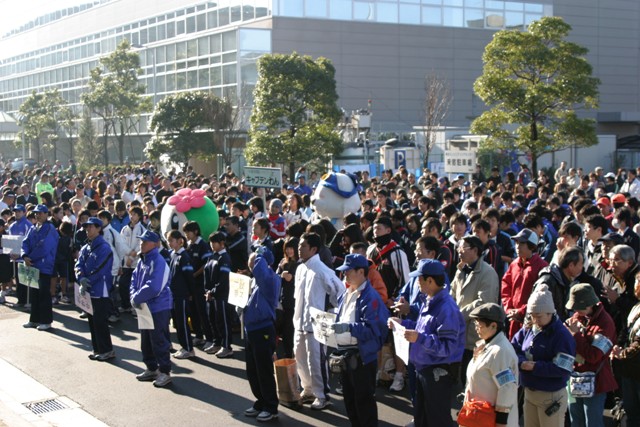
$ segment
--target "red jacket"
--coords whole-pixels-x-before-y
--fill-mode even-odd
[[[574,368],[576,372],[595,372],[600,369],[596,376],[596,388],[595,393],[600,393],[612,391],[617,389],[617,385],[609,359],[611,349],[616,343],[616,329],[612,318],[604,309],[601,303],[595,306],[591,318],[581,316],[577,313],[573,314],[572,319],[578,320],[583,326],[579,332],[572,334],[576,342],[576,363]],[[598,334],[606,337],[609,341],[599,337],[595,343],[598,347],[594,346],[594,337]],[[603,349],[609,349],[603,353]]]
[[[511,263],[502,279],[501,288],[501,298],[503,307],[506,312],[513,309],[517,309],[520,319],[524,319],[527,307],[527,302],[532,292],[533,286],[537,279],[540,271],[549,264],[537,254],[535,254],[523,263],[521,258],[517,258]],[[521,321],[511,321],[509,329],[509,338],[510,340],[522,326]]]

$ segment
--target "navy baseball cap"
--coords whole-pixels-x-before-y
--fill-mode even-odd
[[[345,258],[343,265],[339,266],[336,270],[341,271],[345,271],[353,269],[364,268],[369,267],[369,263],[367,259],[363,256],[359,254],[348,254]]]
[[[417,269],[409,274],[410,277],[433,276],[445,275],[445,270],[444,266],[440,261],[432,259],[422,259]]]
[[[140,236],[140,240],[145,241],[150,241],[156,243],[160,241],[160,237],[157,233],[147,230]]]
[[[534,245],[538,245],[539,240],[537,234],[530,229],[524,228],[516,235],[511,237],[511,239],[519,243],[530,243]]]
[[[13,211],[19,211],[26,212],[26,209],[24,205],[22,204],[16,204],[13,209]]]
[[[83,227],[90,224],[101,228],[103,227],[103,221],[96,217],[90,217],[87,221],[82,224]]]
[[[33,212],[39,213],[47,213],[49,212],[47,206],[43,204],[38,204],[33,210]]]

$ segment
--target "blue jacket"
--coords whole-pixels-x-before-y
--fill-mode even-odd
[[[377,354],[381,349],[386,340],[388,331],[387,324],[389,312],[378,293],[373,289],[368,279],[366,285],[361,292],[356,301],[356,321],[350,324],[350,333],[358,342],[358,347],[363,364],[367,364],[377,360]],[[348,291],[341,294],[338,300],[338,316],[335,322],[340,322],[340,314],[342,305],[348,293]]]
[[[49,275],[53,273],[55,260],[59,237],[59,233],[51,222],[47,221],[40,226],[35,226],[29,229],[22,244],[21,258],[27,257],[31,259],[32,265],[40,271],[40,273]]]
[[[519,360],[519,365],[525,361],[536,361],[533,371],[520,370],[521,385],[535,390],[546,391],[556,391],[565,387],[573,368],[573,362],[566,368],[560,367],[556,362],[556,358],[560,352],[571,357],[576,357],[576,344],[572,335],[564,325],[557,315],[553,315],[553,320],[538,333],[534,335],[534,329],[524,327],[518,331],[511,341]]]
[[[113,261],[113,253],[110,246],[103,237],[99,235],[81,248],[78,259],[75,265],[75,271],[78,279],[87,278],[91,286],[90,292],[91,298],[108,298],[113,285],[113,278],[111,273]]]
[[[409,303],[410,312],[407,316],[407,319],[417,321],[418,317],[420,313],[420,309],[423,303],[424,295],[421,293],[419,284],[418,277],[414,277],[409,280],[401,289],[397,298],[396,301],[400,301],[400,297],[404,297],[405,301]]]
[[[146,254],[142,255],[135,268],[132,275],[130,289],[131,298],[135,304],[147,303],[151,312],[154,313],[171,309],[173,304],[172,294],[169,285],[169,267],[157,248],[154,248]]]
[[[8,231],[10,235],[26,235],[29,230],[33,227],[33,224],[29,221],[25,215],[19,220],[10,225]]]
[[[258,255],[255,260],[253,271],[252,288],[250,296],[246,306],[243,312],[244,316],[244,326],[246,331],[252,331],[265,328],[274,325],[281,285],[281,278],[270,267],[265,259],[262,255]]]
[[[114,215],[110,223],[111,227],[116,231],[120,233],[123,227],[130,223],[130,218],[128,214],[126,214],[121,218],[116,215]]]
[[[402,325],[408,329],[414,329],[419,333],[417,341],[411,344],[409,358],[418,371],[428,366],[461,362],[464,349],[466,326],[459,308],[447,290],[443,289],[433,297],[427,298],[421,310],[417,321],[403,320]]]

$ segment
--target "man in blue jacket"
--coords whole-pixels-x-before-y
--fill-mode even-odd
[[[21,204],[16,204],[13,209],[15,220],[8,228],[8,234],[16,236],[15,235],[25,236],[29,230],[33,227],[33,224],[27,219],[25,206]],[[18,264],[19,256],[12,253],[11,258],[13,262],[14,276],[16,280],[17,290],[17,302],[16,306],[21,307],[25,305],[27,301],[27,293],[28,291],[25,285],[20,282],[17,266]]]
[[[274,262],[274,256],[266,246],[261,246],[249,257],[249,267],[252,271],[251,292],[246,306],[243,311],[244,326],[246,334],[246,371],[251,390],[257,400],[243,413],[248,417],[255,417],[259,421],[268,421],[278,417],[278,399],[276,385],[274,377],[272,357],[276,347],[275,314],[281,287],[281,279],[270,267]]]
[[[459,308],[452,297],[446,289],[446,275],[444,267],[439,261],[426,259],[422,261],[418,269],[410,274],[411,277],[418,277],[422,294],[427,296],[416,321],[405,319],[401,323],[405,329],[405,338],[411,343],[409,359],[415,365],[417,378],[414,420],[415,426],[438,427],[452,426],[450,398],[452,389],[457,379],[465,343],[465,323]],[[389,327],[393,327],[392,319],[399,323],[401,319],[393,318],[389,320]]]
[[[50,330],[53,317],[50,287],[50,280],[53,272],[59,237],[58,232],[53,224],[48,221],[48,207],[41,204],[32,209],[35,213],[37,222],[35,226],[29,229],[22,244],[21,256],[25,264],[30,267],[35,267],[39,272],[39,289],[30,288],[31,315],[29,321],[22,326],[26,328],[36,328],[40,331]]]
[[[109,329],[108,319],[111,307],[111,302],[109,296],[113,286],[112,270],[113,254],[110,246],[103,237],[102,233],[103,223],[99,218],[91,217],[81,226],[85,229],[87,236],[87,243],[81,248],[79,256],[75,266],[75,271],[82,294],[89,292],[94,313],[87,316],[90,329],[93,353],[89,355],[90,360],[106,361],[115,357]]]
[[[164,387],[171,384],[171,367],[170,354],[169,323],[173,301],[172,294],[169,287],[169,267],[159,251],[160,237],[157,233],[146,230],[140,237],[141,256],[133,272],[130,287],[131,304],[136,310],[140,310],[141,304],[146,303],[153,317],[153,329],[141,330],[141,348],[146,370],[135,377],[140,381],[153,381],[153,385],[157,387]]]
[[[345,280],[348,287],[347,291],[340,296],[338,302],[338,315],[332,327],[336,334],[338,350],[347,350],[346,364],[341,374],[344,401],[348,417],[353,426],[373,426],[378,424],[378,416],[375,393],[377,362],[377,354],[386,340],[387,332],[386,324],[388,317],[388,310],[379,295],[372,287],[368,279],[369,261],[361,254],[350,254],[345,257],[344,264],[336,269],[345,272]]]

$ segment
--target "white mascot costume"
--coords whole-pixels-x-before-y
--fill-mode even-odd
[[[356,213],[360,210],[361,200],[358,192],[361,187],[358,185],[356,176],[352,174],[347,174],[331,172],[322,176],[314,193],[311,198],[312,205],[315,212],[310,222],[317,222],[323,218],[329,218],[337,229],[341,229],[343,226],[342,218],[349,213]]]

